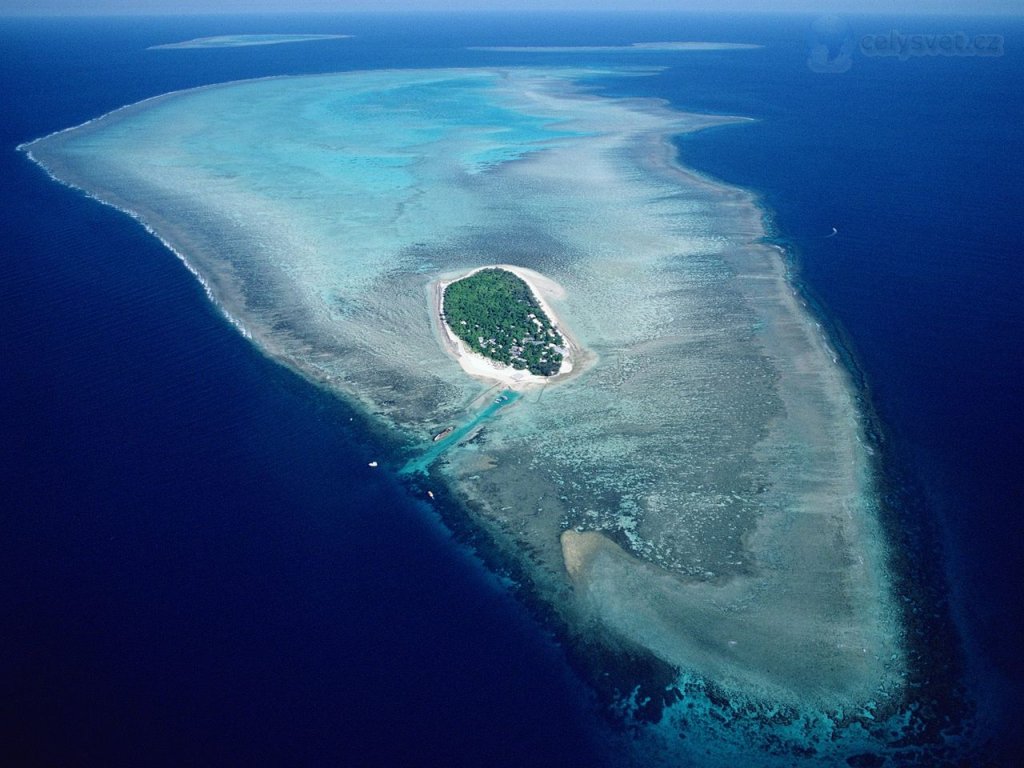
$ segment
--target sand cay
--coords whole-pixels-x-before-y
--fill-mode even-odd
[[[428,449],[439,425],[467,424],[492,402],[495,382],[523,388],[521,397],[482,422],[473,439],[452,446],[432,468],[431,483],[449,487],[459,515],[487,537],[580,657],[595,657],[593,683],[600,686],[614,659],[654,658],[687,688],[687,704],[668,705],[660,729],[684,722],[695,702],[733,720],[737,711],[820,727],[827,744],[900,707],[905,671],[899,612],[894,606],[873,470],[855,394],[831,347],[786,279],[780,252],[765,243],[761,210],[752,196],[681,168],[670,137],[714,125],[742,131],[742,118],[680,114],[653,100],[602,98],[591,85],[608,71],[533,68],[370,72],[237,83],[169,95],[33,143],[26,149],[57,178],[137,216],[190,264],[216,300],[262,350],[366,410],[414,460]],[[571,369],[543,388],[480,368],[446,342],[438,317],[439,285],[487,263],[513,265],[572,332]],[[628,663],[614,682],[626,704],[634,693]]]

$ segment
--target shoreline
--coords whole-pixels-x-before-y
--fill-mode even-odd
[[[501,384],[511,389],[519,391],[534,387],[563,382],[579,374],[593,363],[596,357],[582,346],[566,328],[545,298],[545,293],[552,299],[563,298],[566,293],[564,288],[552,279],[532,270],[508,264],[490,264],[474,268],[458,276],[439,278],[431,284],[431,309],[445,353],[456,360],[465,372],[475,379]],[[562,336],[565,343],[562,365],[558,373],[551,376],[541,376],[508,366],[502,366],[471,350],[453,331],[443,316],[443,296],[447,286],[483,270],[495,268],[505,270],[519,277],[526,284],[542,309]]]

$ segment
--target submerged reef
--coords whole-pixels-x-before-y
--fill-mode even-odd
[[[678,164],[671,136],[744,120],[677,113],[658,101],[600,97],[590,85],[609,71],[526,68],[370,72],[248,81],[176,93],[135,105],[24,147],[51,175],[139,218],[187,263],[228,317],[263,350],[371,414],[443,499],[473,530],[482,550],[504,562],[570,641],[570,654],[624,716],[649,721],[646,732],[664,757],[689,748],[674,739],[697,716],[729,725],[735,743],[769,738],[775,745],[873,743],[861,723],[899,716],[904,689],[905,656],[878,514],[878,492],[853,386],[820,330],[786,279],[781,253],[765,241],[762,213],[751,194],[694,174]],[[557,285],[544,298],[569,325],[587,359],[571,377],[529,388],[497,407],[493,384],[468,375],[445,350],[432,292],[470,271],[497,262],[540,273]],[[438,425],[467,425],[443,441],[444,454],[432,440]],[[752,751],[788,762],[803,748]]]

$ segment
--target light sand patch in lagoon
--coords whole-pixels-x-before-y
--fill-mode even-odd
[[[603,98],[579,85],[597,72],[538,68],[372,72],[245,82],[170,95],[27,145],[34,158],[59,178],[134,214],[186,258],[262,350],[364,407],[406,445],[413,463],[440,427],[472,424],[494,383],[469,376],[440,342],[437,284],[489,262],[517,266],[547,307],[569,323],[579,353],[559,386],[533,387],[448,453],[430,482],[447,482],[469,519],[493,538],[581,649],[612,648],[621,659],[655,658],[686,680],[705,680],[740,710],[764,714],[779,706],[827,725],[835,712],[861,712],[869,701],[896,708],[902,695],[903,653],[876,510],[878,498],[854,392],[814,323],[786,280],[777,250],[765,244],[761,213],[751,195],[680,168],[669,137],[738,119],[680,114],[652,100]],[[686,712],[670,707],[666,721],[685,731]],[[616,679],[626,697],[643,678]]]

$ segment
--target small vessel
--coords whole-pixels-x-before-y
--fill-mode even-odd
[[[370,468],[374,468],[378,467],[378,462],[376,461],[371,461],[367,464]]]
[[[449,426],[434,436],[433,439],[434,442],[440,441],[449,435],[455,430],[454,426]]]
[[[427,490],[427,494],[429,498],[432,501],[436,498],[431,490]]]

